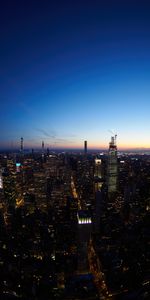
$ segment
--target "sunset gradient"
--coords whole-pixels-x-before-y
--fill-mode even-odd
[[[117,133],[117,144],[119,149],[144,148],[150,149],[150,23],[150,4],[146,1],[52,1],[24,1],[13,0],[1,4],[0,17],[2,30],[1,35],[0,62],[0,98],[1,102],[0,117],[1,122],[0,143],[0,148],[19,148],[21,135],[24,139],[24,145],[28,148],[40,148],[43,139],[46,148],[83,148],[84,139],[88,141],[88,148],[107,149],[111,134]]]

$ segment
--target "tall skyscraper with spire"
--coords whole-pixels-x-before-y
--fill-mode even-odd
[[[23,137],[21,137],[20,142],[20,156],[19,161],[22,165],[23,164],[24,158],[24,141]]]
[[[44,141],[42,141],[42,158],[44,158]]]
[[[20,150],[22,156],[23,154],[24,148],[23,141],[23,137],[21,137],[20,144]]]
[[[116,135],[111,137],[111,140],[109,144],[108,159],[107,179],[108,187],[108,195],[109,195],[117,191],[117,177],[118,173],[117,158],[117,154],[116,137],[117,137]]]

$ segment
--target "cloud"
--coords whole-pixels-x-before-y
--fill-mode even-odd
[[[75,134],[70,134],[72,133],[68,134],[63,134],[64,137],[68,137],[75,138],[78,136]]]
[[[56,133],[53,131],[52,130],[49,134],[46,130],[39,128],[35,128],[35,130],[41,133],[46,137],[54,139],[56,138]]]
[[[65,138],[59,138],[59,135],[55,132],[57,131],[52,130],[51,129],[49,133],[47,130],[40,128],[35,128],[35,130],[43,134],[43,136],[44,136],[43,138],[44,140],[44,137],[46,138],[50,138],[55,140],[55,142],[71,142],[73,141],[69,141],[68,138],[73,138],[77,136],[74,134],[66,134],[64,135],[63,133],[63,137]]]
[[[74,141],[66,139],[58,138],[56,138],[54,142],[58,144],[61,143],[74,143]]]

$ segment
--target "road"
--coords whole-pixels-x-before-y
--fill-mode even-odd
[[[76,189],[73,176],[71,176],[71,186],[73,197],[77,200],[78,204],[78,210],[81,210],[82,209],[81,202]]]
[[[111,294],[109,292],[107,286],[105,282],[105,277],[103,272],[102,271],[102,267],[98,257],[94,249],[92,240],[90,238],[90,241],[88,247],[88,259],[89,263],[90,271],[92,274],[93,275],[95,284],[98,290],[100,299],[109,300],[113,300],[113,298]]]

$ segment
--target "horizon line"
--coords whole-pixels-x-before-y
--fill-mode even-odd
[[[73,150],[84,151],[84,147],[55,147],[49,146],[51,147],[46,147],[45,146],[44,151],[48,151],[46,150],[49,149],[49,151],[60,150],[68,150],[72,151]],[[150,151],[150,147],[117,147],[117,151]],[[0,147],[0,151],[15,151],[20,152],[20,148],[16,147]],[[106,147],[99,148],[101,147],[89,147],[88,146],[87,151],[106,151],[110,149]],[[38,151],[42,151],[42,147],[24,147],[23,150],[26,151],[31,151],[33,150]]]

